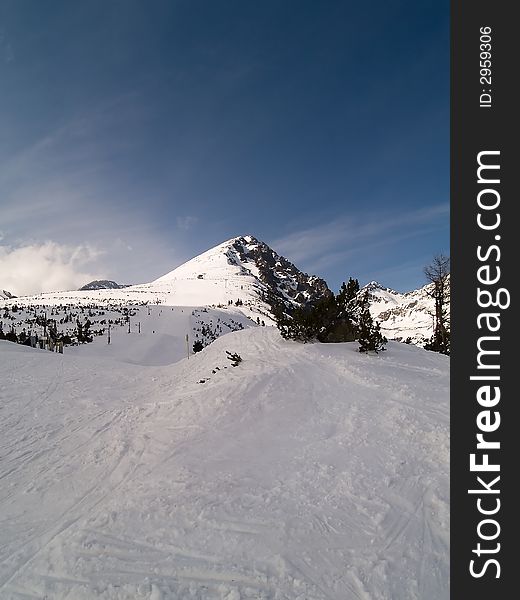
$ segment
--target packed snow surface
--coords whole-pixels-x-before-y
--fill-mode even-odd
[[[441,600],[449,598],[449,453],[448,358],[409,345],[393,343],[380,355],[359,354],[356,343],[304,345],[283,340],[273,327],[254,327],[223,335],[199,353],[172,364],[149,364],[163,340],[147,334],[149,346],[133,353],[131,365],[114,355],[91,356],[78,349],[63,355],[0,341],[0,598],[64,600],[198,599],[203,600],[285,599],[310,600]],[[240,354],[243,360],[234,368],[226,357],[226,350]]]

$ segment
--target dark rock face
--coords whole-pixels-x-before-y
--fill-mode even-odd
[[[324,280],[318,277],[312,276],[302,272],[293,264],[283,257],[279,255],[266,244],[251,236],[238,237],[233,243],[228,254],[228,259],[231,264],[237,264],[237,258],[246,269],[249,262],[258,269],[258,277],[268,290],[267,295],[273,297],[284,304],[289,308],[311,304],[324,297],[332,294]]]
[[[121,289],[130,286],[126,285],[122,285],[110,280],[95,280],[79,288],[79,291],[84,291],[104,289]]]

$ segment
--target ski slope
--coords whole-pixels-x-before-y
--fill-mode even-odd
[[[224,335],[198,354],[169,365],[130,364],[114,356],[95,357],[71,352],[61,355],[0,341],[0,599],[90,600],[94,599],[307,600],[441,600],[449,598],[449,451],[448,358],[404,344],[388,343],[388,351],[371,357],[357,353],[357,344],[299,344],[283,340],[273,327],[255,327]],[[233,368],[224,351],[238,352],[244,360]]]
[[[111,343],[107,345],[107,335],[93,337],[93,343],[65,347],[64,352],[77,356],[92,356],[139,365],[152,366],[169,365],[186,357],[188,353],[193,354],[192,348],[195,340],[202,340],[206,346],[210,341],[199,332],[203,324],[210,329],[215,336],[224,335],[238,328],[257,327],[256,323],[242,314],[239,308],[221,309],[160,306],[132,307],[134,314],[130,320],[130,334],[126,324],[111,327]],[[99,317],[92,317],[94,328],[99,321]],[[188,343],[185,342],[188,334]]]

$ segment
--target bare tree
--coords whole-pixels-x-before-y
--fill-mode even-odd
[[[432,263],[424,268],[424,272],[427,280],[433,284],[431,292],[427,293],[434,299],[435,304],[434,319],[434,331],[430,343],[425,346],[428,349],[446,354],[450,354],[450,318],[449,313],[450,291],[450,258],[440,254],[433,257]]]

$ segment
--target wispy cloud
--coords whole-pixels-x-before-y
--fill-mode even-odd
[[[85,284],[85,276],[105,274],[123,283],[138,283],[157,277],[175,267],[184,254],[178,246],[178,240],[166,238],[158,233],[157,214],[149,207],[154,204],[149,199],[154,190],[136,188],[131,176],[121,165],[127,153],[132,151],[132,137],[118,136],[114,130],[125,120],[139,111],[133,107],[133,96],[127,95],[67,121],[0,162],[1,224],[3,235],[3,266],[9,266],[9,270],[0,269],[0,285],[6,289],[11,285],[19,293],[32,293],[48,287],[45,282],[51,281],[50,266],[57,265],[57,277],[53,285],[75,286],[77,281]],[[45,276],[36,279],[33,286],[29,286],[29,274],[37,275],[36,270],[20,271],[18,278],[12,266],[23,258],[30,262],[33,255],[41,265]],[[89,263],[80,263],[66,255],[72,248],[96,248],[97,252],[89,257]],[[195,223],[195,217],[186,216],[177,221],[179,228],[187,229]]]
[[[294,232],[271,243],[275,249],[293,262],[312,272],[320,272],[323,268],[345,263],[357,256],[383,249],[407,239],[418,237],[440,226],[444,227],[449,214],[449,203],[443,203],[402,214],[366,214],[362,216],[342,216],[334,220]]]
[[[189,230],[198,222],[198,218],[193,216],[187,215],[188,216],[177,217],[176,221],[177,223],[177,227],[182,230],[188,231]]]

